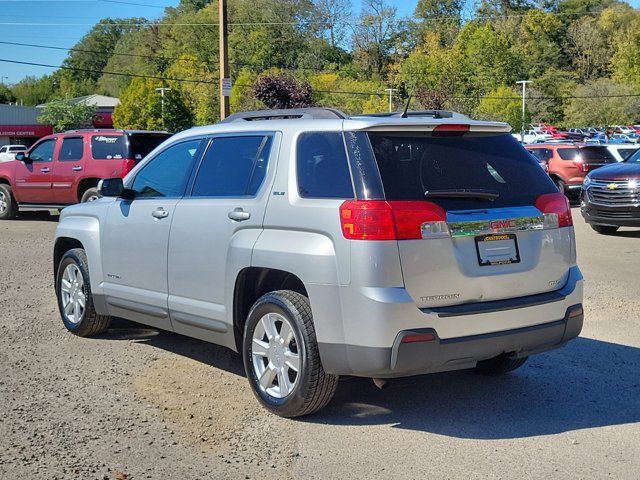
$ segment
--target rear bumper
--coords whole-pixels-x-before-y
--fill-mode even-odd
[[[322,359],[329,357],[348,368],[340,368],[335,373],[371,377],[390,378],[470,368],[474,368],[478,361],[485,360],[506,353],[518,358],[524,357],[561,347],[570,340],[578,336],[582,328],[584,315],[582,309],[582,304],[578,304],[568,308],[564,318],[559,320],[523,328],[457,338],[440,339],[433,328],[407,330],[399,332],[393,345],[388,348],[381,348],[350,345],[320,345]],[[434,333],[434,340],[414,343],[403,343],[404,337],[425,333]]]
[[[572,267],[566,286],[556,292],[495,302],[482,302],[439,311],[418,310],[413,303],[389,303],[389,298],[378,298],[377,302],[357,303],[358,310],[352,310],[355,321],[343,317],[345,342],[332,342],[318,335],[320,355],[326,372],[335,374],[385,378],[398,377],[475,367],[476,363],[505,353],[517,357],[523,357],[560,347],[580,333],[583,321],[582,304],[582,275],[577,267]],[[402,341],[407,335],[433,333],[432,341],[408,343]]]

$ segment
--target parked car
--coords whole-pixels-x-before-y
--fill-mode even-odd
[[[570,128],[567,133],[568,135],[568,139],[581,142],[593,136],[593,134],[585,129],[577,128]]]
[[[151,154],[124,179],[102,180],[103,199],[63,209],[54,248],[55,288],[62,321],[68,330],[83,337],[105,332],[113,315],[220,344],[242,353],[247,379],[257,399],[272,412],[287,417],[309,414],[327,405],[335,391],[340,374],[381,379],[472,367],[484,373],[503,373],[520,367],[529,355],[561,346],[579,334],[582,324],[582,277],[576,263],[571,211],[567,201],[536,163],[510,135],[508,124],[473,120],[451,112],[415,112],[348,117],[332,109],[303,109],[239,113],[216,125],[191,129],[178,134]]]
[[[586,222],[597,232],[603,234],[611,234],[617,231],[621,226],[634,227],[640,227],[640,154],[637,150],[633,155],[623,162],[612,165],[608,165],[588,174],[584,181],[581,199],[581,212]]]
[[[612,135],[609,140],[609,143],[616,144],[633,144],[638,143],[638,140],[640,140],[640,135],[634,132],[634,133],[625,134],[621,134],[617,133]]]
[[[613,133],[628,134],[635,133],[635,129],[633,127],[617,125],[610,128],[615,132]]]
[[[546,126],[542,131],[546,133],[551,135],[553,139],[567,139],[569,138],[569,134],[558,129],[557,127],[553,126]]]
[[[526,145],[527,149],[539,158],[547,161],[549,175],[556,185],[559,191],[568,196],[578,198],[584,178],[588,172],[609,163],[616,163],[615,159],[605,146],[593,145],[563,144],[547,144],[545,145]],[[536,153],[535,150],[543,150]]]
[[[547,141],[553,139],[552,135],[533,130],[525,130],[523,139],[521,139],[521,135],[516,133],[512,134],[514,138],[515,138],[523,143],[527,144],[542,141]]]
[[[23,152],[27,150],[27,147],[23,145],[7,145],[0,147],[0,163],[15,160],[15,155],[19,152]]]
[[[10,219],[15,217],[20,209],[45,209],[60,208],[75,203],[95,200],[100,197],[97,186],[100,179],[118,176],[124,177],[141,159],[169,136],[166,132],[107,130],[79,130],[43,137],[26,152],[19,152],[16,156],[16,160],[0,164],[0,219]]]
[[[637,151],[640,147],[639,145],[629,144],[607,144],[606,147],[611,153],[618,162],[622,162],[628,158]]]

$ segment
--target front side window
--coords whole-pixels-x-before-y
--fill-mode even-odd
[[[332,198],[345,199],[354,198],[354,194],[342,132],[311,132],[300,135],[297,145],[297,174],[299,195],[304,198]]]
[[[194,157],[202,140],[198,139],[179,143],[169,147],[161,152],[148,162],[136,176],[131,188],[136,192],[136,197],[146,197],[150,198],[163,197],[173,198],[182,196],[189,178]]]
[[[7,147],[1,147],[0,149],[0,153],[4,153],[7,152]]]
[[[205,197],[255,196],[265,177],[272,140],[272,136],[260,135],[254,136],[222,137],[212,139],[202,162],[195,180],[192,196]]]
[[[30,152],[29,157],[32,161],[37,162],[52,162],[53,157],[56,139],[52,139],[50,140],[46,140],[39,144]]]
[[[63,139],[61,149],[59,155],[59,161],[71,161],[78,160],[82,159],[83,155],[84,142],[82,137],[72,137]]]

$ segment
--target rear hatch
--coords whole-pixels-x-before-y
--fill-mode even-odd
[[[507,133],[483,132],[368,131],[368,135],[383,184],[385,200],[393,206],[414,205],[429,205],[436,221],[419,224],[419,238],[397,240],[405,286],[419,308],[436,307],[520,297],[552,291],[563,287],[575,258],[572,228],[560,228],[571,225],[569,205],[534,159]]]
[[[562,160],[571,161],[576,168],[581,172],[586,173],[602,166],[612,163],[616,163],[616,159],[606,146],[595,146],[567,147],[558,148],[558,154]]]

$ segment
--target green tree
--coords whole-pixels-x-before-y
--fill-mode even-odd
[[[14,95],[12,91],[5,84],[1,83],[0,84],[0,104],[3,104],[13,102],[16,100]]]
[[[384,0],[363,0],[363,5],[360,17],[352,38],[354,60],[358,63],[361,69],[368,74],[382,76],[397,46],[399,26],[398,28],[397,9],[389,4]]]
[[[638,90],[630,86],[620,84],[606,78],[601,78],[578,87],[575,91],[574,98],[570,101],[565,114],[565,123],[575,125],[591,125],[608,126],[618,124],[629,124],[634,123],[639,119],[640,99],[636,96],[631,96],[638,94]]]
[[[476,112],[479,117],[483,119],[506,122],[510,125],[515,132],[519,132],[522,127],[522,112],[521,101],[519,98],[518,93],[511,88],[506,86],[501,86],[490,92],[481,99]],[[525,119],[525,124],[531,120],[527,112]]]
[[[565,110],[568,104],[566,98],[573,95],[577,86],[577,76],[572,72],[550,68],[541,76],[534,79],[530,87],[527,91],[527,107],[531,114],[532,122],[563,123]]]
[[[31,76],[26,77],[16,84],[12,85],[11,89],[16,101],[25,105],[33,106],[42,104],[52,99],[58,94],[57,87],[57,78],[59,74],[57,71],[56,73],[38,78]]]
[[[120,98],[121,103],[117,106],[113,114],[114,125],[118,128],[134,129],[179,131],[193,126],[194,116],[185,103],[179,85],[171,85],[171,90],[165,92],[164,123],[162,116],[162,103],[160,93],[155,89],[162,86],[161,81],[152,79],[140,78],[135,78],[123,92]]]
[[[61,132],[73,129],[88,128],[92,126],[92,122],[96,112],[96,107],[82,103],[77,103],[69,99],[58,99],[45,104],[41,114],[38,118],[39,122],[52,125],[54,132]]]
[[[440,33],[443,43],[449,45],[453,43],[462,23],[462,11],[465,5],[464,0],[419,0],[413,15],[418,21],[418,28],[419,34],[422,38],[426,32],[432,32],[436,31]]]
[[[606,72],[609,62],[611,54],[605,37],[599,27],[596,20],[587,17],[583,17],[571,23],[567,31],[567,39],[566,41],[567,49],[571,55],[573,65],[581,79],[586,82],[588,80],[602,75]]]
[[[523,61],[523,68],[529,78],[540,76],[549,68],[558,68],[563,66],[562,42],[564,31],[564,25],[555,15],[536,9],[532,9],[527,12],[522,19],[517,39],[516,50]]]

